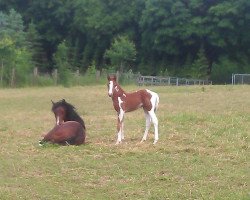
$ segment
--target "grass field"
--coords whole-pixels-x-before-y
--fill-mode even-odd
[[[162,87],[148,87],[159,94],[160,102],[158,111],[160,138],[158,144],[153,147],[153,126],[148,139],[143,145],[139,143],[143,135],[145,124],[143,111],[139,110],[125,115],[125,143],[115,147],[116,135],[116,114],[113,109],[111,100],[107,95],[107,86],[89,86],[68,88],[57,87],[41,88],[7,89],[0,90],[0,142],[0,199],[42,199],[46,200],[63,199],[182,199],[250,199],[249,180],[249,146],[250,124],[250,86],[220,86]],[[79,113],[83,117],[87,127],[87,144],[80,146],[64,146],[48,145],[44,147],[37,146],[40,135],[50,130],[55,125],[55,120],[51,110],[51,99],[55,101],[63,98],[75,105]],[[137,90],[137,86],[125,86],[125,90]]]

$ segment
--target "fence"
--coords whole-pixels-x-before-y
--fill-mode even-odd
[[[240,84],[250,84],[250,74],[232,74],[232,83],[233,85]]]
[[[183,85],[208,85],[212,84],[212,81],[207,80],[195,79],[190,79],[174,77],[166,77],[148,76],[140,76],[139,78],[138,76],[137,83],[139,85],[174,85],[178,86]]]
[[[32,73],[28,74],[20,74],[24,76],[20,76],[13,67],[10,73],[9,79],[3,80],[3,76],[1,76],[0,81],[0,87],[9,87],[32,86],[45,86],[58,85],[58,84],[67,86],[80,85],[103,84],[105,84],[106,80],[107,74],[111,74],[107,70],[88,72],[84,74],[80,74],[79,69],[74,72],[69,72],[65,80],[60,79],[59,73],[56,68],[52,73],[44,73],[39,71],[38,68],[34,68]],[[167,77],[147,76],[143,76],[139,73],[133,73],[130,69],[130,71],[120,74],[117,72],[112,74],[116,74],[118,80],[123,84],[127,84],[150,85],[177,85],[175,86],[184,85],[205,85],[212,84],[212,82],[207,80],[194,79],[190,79],[174,77]]]

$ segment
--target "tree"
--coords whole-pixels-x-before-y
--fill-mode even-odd
[[[203,46],[202,46],[197,54],[197,58],[194,61],[191,66],[191,77],[194,78],[204,79],[208,79],[208,66],[209,64],[205,54],[205,50],[204,50]]]
[[[42,49],[41,37],[39,34],[35,25],[32,21],[28,26],[27,33],[26,32],[27,42],[28,43],[27,45],[30,52],[32,56],[32,62],[34,67],[39,67],[37,68],[41,69],[45,66],[43,66],[46,61],[46,58],[44,54],[43,47]]]
[[[105,55],[105,57],[110,59],[112,65],[115,66],[119,66],[118,68],[120,72],[124,72],[123,71],[126,67],[126,65],[130,62],[135,61],[136,55],[136,53],[135,44],[129,40],[126,36],[118,36],[118,37],[114,39],[114,41],[111,45],[110,49],[106,50]]]
[[[59,44],[57,50],[54,55],[53,58],[55,65],[58,70],[59,78],[59,83],[65,86],[69,85],[70,71],[71,68],[68,56],[68,48],[66,45],[66,41],[63,41],[63,42]]]
[[[0,12],[1,19],[0,22],[1,29],[0,30],[0,48],[1,70],[1,85],[7,85],[11,82],[11,86],[17,85],[21,85],[24,80],[29,76],[29,72],[32,66],[30,63],[31,59],[30,55],[27,50],[26,34],[24,31],[24,27],[22,18],[20,14],[13,9],[11,9],[8,14],[2,13]],[[15,72],[18,71],[17,75]]]
[[[4,80],[5,82],[9,80],[9,73],[10,69],[5,67],[8,66],[13,66],[13,61],[15,58],[15,48],[14,43],[11,39],[10,37],[4,36],[0,41],[0,53],[1,65],[1,69],[0,80],[1,86],[4,85]]]

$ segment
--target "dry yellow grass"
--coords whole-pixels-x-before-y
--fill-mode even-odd
[[[112,106],[111,100],[107,95],[106,86],[88,86],[67,88],[58,87],[40,88],[8,89],[0,90],[0,113],[1,117],[0,124],[0,199],[249,199],[249,160],[250,104],[250,86],[216,86],[166,87],[148,87],[160,95],[160,101],[158,113],[160,136],[159,142],[156,146],[152,146],[153,140],[152,128],[148,141],[142,144],[138,143],[143,135],[145,123],[142,109],[125,115],[125,142],[118,146],[114,145],[116,138],[116,114]],[[64,147],[53,146],[39,147],[38,142],[40,135],[51,129],[55,122],[54,117],[50,111],[51,107],[50,99],[57,101],[63,98],[75,105],[79,113],[83,117],[87,127],[87,145],[76,147],[72,146]],[[137,86],[125,86],[125,91],[136,90]]]

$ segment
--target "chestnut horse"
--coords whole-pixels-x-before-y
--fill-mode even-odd
[[[75,107],[69,103],[64,99],[61,100],[57,102],[53,102],[51,99],[52,105],[52,109],[51,109],[55,116],[56,120],[56,124],[59,125],[63,123],[63,122],[70,121],[76,121],[80,123],[83,127],[85,130],[85,125],[83,120],[76,111]]]
[[[39,145],[43,146],[43,143],[47,142],[56,143],[62,145],[79,145],[85,143],[85,131],[80,123],[75,121],[68,121],[59,125],[55,125],[55,127],[45,135],[43,139],[39,142]]]
[[[55,103],[52,100],[52,110],[55,116],[56,120],[56,124],[54,128],[45,135],[42,141],[40,141],[40,145],[41,145],[45,142],[58,143],[56,144],[67,145],[79,145],[84,143],[85,141],[86,132],[85,127],[84,121],[82,119],[77,113],[74,106],[68,103],[63,99],[64,100],[59,101]]]
[[[126,112],[130,112],[142,107],[144,111],[146,120],[146,128],[142,139],[141,142],[145,141],[147,138],[148,132],[152,121],[154,125],[154,143],[152,144],[156,144],[158,140],[158,120],[155,113],[159,103],[159,98],[158,94],[149,90],[140,90],[135,92],[129,93],[125,92],[116,81],[116,76],[108,76],[108,95],[112,98],[113,102],[114,109],[115,109],[118,115],[117,127],[118,135],[117,141],[116,144],[117,144],[121,143],[124,138],[124,115]]]

